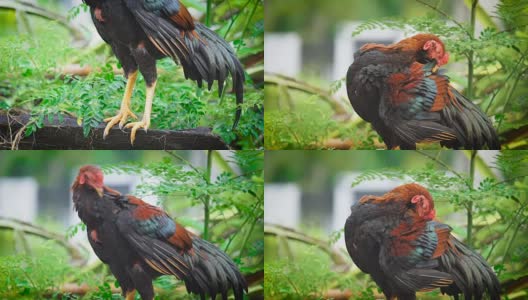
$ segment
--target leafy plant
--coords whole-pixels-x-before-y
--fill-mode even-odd
[[[330,260],[326,257],[322,256],[320,252],[313,249],[309,248],[303,251],[302,257],[298,257],[293,261],[289,259],[275,260],[271,262],[266,262],[265,267],[265,297],[271,299],[323,299],[323,291],[330,287],[332,281],[336,278],[337,274],[331,271],[330,266]]]
[[[24,254],[20,254],[5,256],[0,256],[0,274],[2,274],[2,281],[0,281],[0,298],[5,299],[32,299],[39,298],[46,294],[53,295],[58,288],[58,283],[63,282],[67,275],[72,273],[73,269],[64,258],[68,256],[51,242],[39,244],[33,248],[35,257]]]

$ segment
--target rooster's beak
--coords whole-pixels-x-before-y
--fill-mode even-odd
[[[103,188],[95,188],[96,191],[101,198],[102,198],[104,193]]]
[[[432,73],[436,73],[438,71],[439,67],[438,65],[435,65],[432,70]]]

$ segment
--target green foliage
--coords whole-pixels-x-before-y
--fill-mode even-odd
[[[121,296],[117,294],[113,294],[111,288],[110,283],[106,282],[104,282],[104,283],[98,286],[98,290],[91,295],[92,297],[96,299],[114,300],[122,299],[122,297]]]
[[[64,251],[58,251],[57,246],[50,242],[40,244],[33,249],[35,256],[29,256],[25,254],[20,254],[5,256],[0,256],[0,274],[2,274],[2,280],[0,280],[0,299],[33,299],[42,298],[46,295],[55,299],[55,292],[58,287],[58,283],[63,282],[67,275],[72,273],[73,269],[65,259]]]
[[[265,99],[274,99],[278,104],[272,103],[266,104],[267,110],[264,118],[265,126],[265,148],[270,150],[285,149],[322,149],[335,147],[327,140],[334,139],[348,139],[355,149],[372,149],[377,142],[377,135],[370,128],[369,124],[359,124],[355,122],[344,122],[340,120],[341,116],[336,114],[330,105],[324,104],[320,96],[308,94],[303,92],[290,91],[284,87],[277,88],[270,86],[265,89]],[[282,103],[288,103],[285,108]],[[340,81],[335,83],[337,87]]]
[[[323,299],[323,292],[330,287],[332,281],[336,279],[337,275],[330,269],[331,263],[328,257],[322,256],[320,252],[312,248],[308,248],[302,253],[302,257],[297,257],[296,260],[287,259],[273,260],[275,261],[265,263],[265,276],[264,291],[266,299]]]
[[[265,143],[266,149],[272,150],[283,149],[314,149],[323,148],[319,142],[329,135],[330,131],[337,128],[336,122],[332,120],[330,115],[324,114],[319,110],[314,110],[305,109],[298,111],[271,111],[266,113],[265,118],[266,138]],[[328,117],[321,120],[317,118],[322,115]],[[308,109],[311,104],[307,104]]]
[[[71,238],[76,235],[79,231],[86,231],[86,224],[85,224],[81,222],[79,224],[73,225],[69,227],[66,233],[66,238],[70,239]]]
[[[86,49],[79,49],[72,46],[66,30],[57,24],[38,19],[32,20],[35,28],[33,35],[23,34],[0,36],[0,87],[6,85],[5,94],[0,92],[0,109],[20,109],[29,111],[32,117],[24,132],[27,137],[43,126],[44,121],[57,119],[60,114],[74,115],[82,127],[85,136],[105,118],[115,115],[119,108],[124,91],[125,81],[123,75],[114,75],[114,70],[119,68],[117,61],[107,45]],[[262,89],[254,86],[250,77],[246,76],[244,103],[242,107],[242,117],[238,127],[233,133],[232,128],[236,106],[234,94],[230,93],[230,79],[223,96],[219,97],[216,85],[211,91],[199,89],[193,81],[186,80],[181,68],[169,59],[158,61],[158,71],[159,75],[151,120],[151,128],[179,130],[203,126],[209,127],[227,143],[243,148],[259,148],[262,143],[263,122]],[[229,8],[239,13],[230,14],[230,19],[221,19],[226,13],[226,4],[220,4],[213,11],[215,19],[214,28],[235,43],[239,58],[260,52],[263,48],[263,37],[262,26],[263,10],[261,1],[257,0],[231,2]],[[132,99],[132,109],[140,118],[144,109],[145,89],[144,81],[140,75]],[[60,75],[62,67],[76,63],[85,66],[90,66],[94,71],[85,77],[65,75]],[[71,9],[69,13],[71,19],[82,13],[87,13],[86,5],[82,4]],[[188,1],[194,7],[201,7],[198,1]],[[258,8],[241,10],[245,5]]]

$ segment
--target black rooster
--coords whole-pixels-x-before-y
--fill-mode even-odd
[[[182,65],[185,77],[196,81],[201,88],[203,81],[207,82],[209,90],[216,79],[218,81],[219,93],[222,93],[227,76],[231,74],[236,98],[237,106],[233,128],[237,126],[241,113],[240,105],[243,101],[244,70],[231,47],[213,31],[193,19],[185,6],[179,0],[83,0],[90,8],[91,15],[96,28],[103,40],[111,46],[113,51],[123,68],[127,83],[120,110],[116,116],[106,119],[107,125],[104,132],[104,138],[108,135],[110,129],[118,123],[121,129],[130,117],[137,118],[130,109],[130,102],[137,75],[138,67],[146,82],[146,101],[144,115],[141,121],[127,124],[125,128],[131,128],[131,143],[135,140],[136,131],[140,128],[148,129],[157,77],[156,60],[169,57]]]
[[[448,62],[449,56],[439,38],[431,34],[418,34],[391,45],[367,44],[354,54],[354,62],[348,69],[346,80],[348,97],[354,109],[362,119],[370,123],[382,138],[387,148],[416,149],[416,143],[425,142],[439,142],[443,146],[450,148],[481,149],[501,149],[497,134],[490,120],[479,108],[450,85],[448,77],[443,74],[443,70],[438,72],[438,68]]]
[[[241,300],[247,288],[246,281],[232,260],[214,245],[192,234],[179,224],[175,222],[160,208],[150,205],[135,197],[121,194],[104,185],[102,170],[93,166],[83,166],[80,171],[72,187],[74,205],[82,222],[86,224],[89,241],[96,254],[109,268],[119,282],[123,295],[128,300],[133,300],[137,289],[143,300],[152,300],[154,296],[152,280],[162,275],[173,275],[184,281],[188,292],[198,294],[204,299],[208,294],[213,300],[219,293],[226,300],[229,289],[233,289],[235,300]]]
[[[406,184],[396,188],[381,197],[371,196],[363,196],[359,202],[351,207],[351,214],[345,224],[345,239],[347,250],[355,264],[364,272],[369,274],[382,290],[387,299],[416,300],[416,292],[433,290],[440,287],[441,292],[459,298],[459,294],[463,294],[466,300],[481,299],[486,290],[492,300],[500,300],[500,284],[494,272],[482,257],[452,236],[450,227],[434,220],[436,214],[432,197],[425,188],[417,184]]]

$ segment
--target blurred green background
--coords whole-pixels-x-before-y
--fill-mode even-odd
[[[360,0],[334,0],[324,1],[310,0],[306,1],[298,0],[281,1],[277,0],[265,1],[265,32],[269,33],[284,32],[296,32],[302,37],[303,45],[303,76],[309,79],[312,75],[314,80],[321,76],[321,70],[327,68],[332,62],[334,40],[336,33],[344,23],[352,21],[365,21],[375,18],[398,17],[409,18],[423,16],[428,12],[424,6],[415,0],[374,0],[370,1]],[[469,10],[463,5],[462,0],[447,0],[437,1],[425,0],[424,2],[429,3],[452,14],[456,8],[460,10],[459,15],[469,14]],[[319,79],[331,79],[323,77]]]

